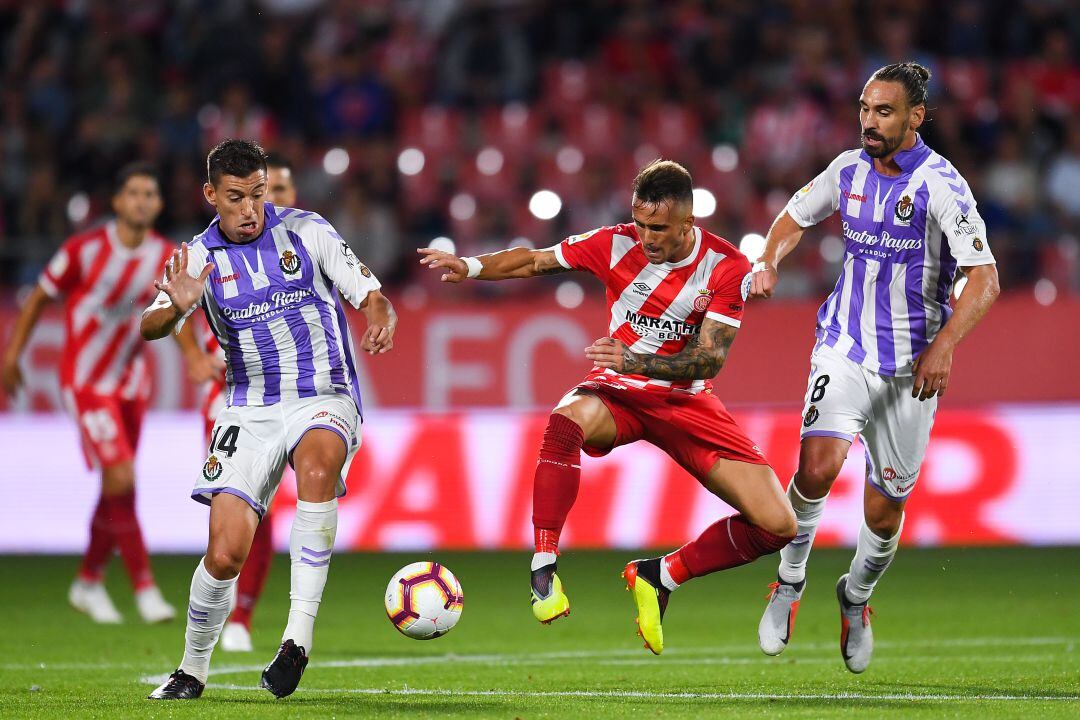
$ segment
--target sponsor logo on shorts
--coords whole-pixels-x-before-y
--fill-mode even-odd
[[[893,483],[893,489],[898,493],[904,493],[911,489],[915,483],[915,472],[908,475],[902,475],[893,468],[887,466],[882,469],[880,473],[882,481],[886,482]]]
[[[820,415],[816,405],[811,404],[804,415],[803,424],[804,427],[810,427],[816,422]]]
[[[220,478],[223,471],[223,466],[217,459],[216,455],[211,454],[204,465],[202,472],[204,478],[208,481],[213,482]]]
[[[299,257],[290,250],[287,250],[283,252],[279,261],[279,266],[284,273],[288,275],[293,275],[299,272],[301,264]]]
[[[350,423],[344,418],[334,413],[327,411],[320,411],[314,415],[312,419],[317,420],[321,420],[337,427],[347,433],[351,433],[352,429]]]
[[[894,481],[897,477],[897,473],[893,468],[889,467],[885,467],[881,472],[882,479],[888,481]]]

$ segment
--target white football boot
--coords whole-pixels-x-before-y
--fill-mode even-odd
[[[844,574],[837,582],[836,593],[840,607],[841,623],[840,650],[847,667],[852,673],[862,673],[870,663],[873,650],[873,635],[870,621],[870,617],[873,612],[868,603],[854,604],[847,599],[846,588],[848,574]]]
[[[164,599],[157,585],[135,592],[135,600],[137,609],[144,622],[153,624],[171,621],[176,617],[176,609]]]
[[[227,652],[253,652],[253,647],[251,637],[249,631],[243,624],[235,622],[228,622],[224,627],[220,640],[220,645],[223,650]]]
[[[68,599],[71,606],[77,610],[87,614],[94,622],[104,624],[118,624],[123,621],[122,617],[111,600],[102,582],[89,582],[76,577],[69,590]]]
[[[767,598],[769,602],[761,619],[758,630],[760,647],[765,654],[772,656],[779,655],[786,647],[792,635],[797,614],[805,586],[805,580],[801,590],[797,590],[793,585],[778,580],[769,585],[771,591]]]

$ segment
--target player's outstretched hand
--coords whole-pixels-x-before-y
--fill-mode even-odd
[[[766,298],[771,297],[773,293],[778,280],[778,272],[776,267],[767,263],[762,262],[755,264],[751,277],[751,284],[747,299]]]
[[[17,392],[23,385],[24,380],[19,366],[18,359],[13,357],[5,356],[3,362],[1,377],[4,391],[8,396],[13,398]]]
[[[627,346],[619,340],[609,337],[596,339],[593,344],[585,350],[585,356],[598,367],[609,369],[623,373],[625,365]]]
[[[197,278],[192,277],[187,273],[188,259],[188,243],[183,243],[179,249],[174,252],[171,258],[166,264],[164,282],[155,280],[155,287],[168,295],[174,307],[182,314],[186,314],[190,308],[198,302],[203,293],[206,279],[214,267],[212,263],[207,263]]]
[[[373,324],[368,326],[361,340],[361,348],[371,355],[381,354],[387,352],[393,348],[393,336],[396,328],[392,326]]]
[[[916,358],[913,367],[914,380],[912,393],[912,397],[924,401],[935,396],[943,397],[949,383],[954,346],[939,336]]]
[[[446,272],[440,277],[441,281],[459,283],[468,278],[468,269],[465,263],[461,258],[449,253],[431,248],[418,248],[417,252],[421,255],[420,264],[425,265],[429,268],[445,268]]]

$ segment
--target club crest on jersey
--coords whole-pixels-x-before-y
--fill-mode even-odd
[[[909,223],[914,216],[915,208],[912,198],[908,195],[904,195],[895,205],[895,218],[901,223]]]
[[[708,289],[699,289],[697,297],[693,300],[693,307],[695,311],[703,312],[707,310],[712,300],[712,291]]]
[[[803,422],[803,427],[810,427],[816,422],[820,415],[816,405],[811,404],[807,410],[804,417]]]
[[[984,248],[984,244],[980,238],[976,237],[973,241],[973,246],[975,250],[981,252]]]
[[[223,471],[223,466],[218,460],[216,456],[212,454],[209,457],[203,467],[202,473],[204,478],[208,481],[216,481],[221,475]]]
[[[284,273],[288,275],[294,275],[300,271],[300,257],[289,250],[283,252],[279,261],[279,266]]]

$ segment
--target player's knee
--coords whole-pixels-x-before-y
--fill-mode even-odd
[[[232,579],[238,575],[243,565],[245,558],[243,554],[227,548],[214,549],[207,552],[205,562],[207,572],[216,579],[221,580]]]
[[[777,537],[783,539],[785,544],[797,535],[797,523],[795,514],[788,503],[784,503],[783,505],[763,519],[763,522],[757,523],[760,528]]]
[[[869,530],[875,535],[883,539],[893,538],[900,529],[903,516],[902,510],[896,511],[889,509],[874,513],[868,513],[865,519],[866,524]]]
[[[102,495],[109,497],[127,495],[133,493],[135,488],[135,477],[133,465],[129,463],[123,463],[103,469],[102,474]]]
[[[842,462],[838,463],[830,458],[811,457],[802,459],[795,478],[796,487],[802,495],[808,499],[817,499],[827,495],[841,468]]]
[[[298,494],[302,500],[317,502],[327,501],[333,498],[333,492],[337,481],[337,477],[326,464],[315,462],[310,462],[296,467],[296,475]]]
[[[568,405],[555,408],[549,417],[548,424],[549,431],[553,424],[561,424],[561,420],[556,417],[571,421],[583,430],[588,425],[587,420],[580,408],[573,405]]]

